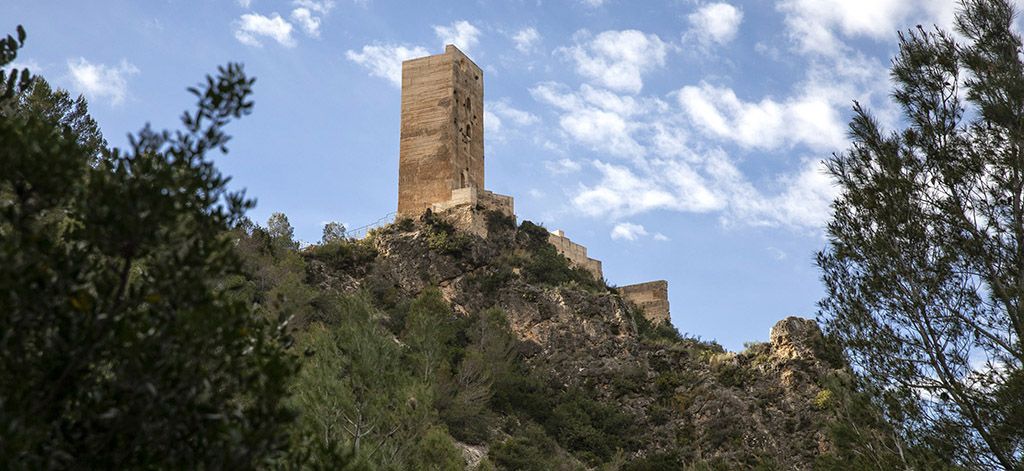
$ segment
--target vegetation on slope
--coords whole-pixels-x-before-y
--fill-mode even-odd
[[[3,469],[74,468],[584,469],[1015,469],[1022,460],[1020,272],[1022,163],[1020,129],[1024,72],[1010,6],[1002,0],[968,1],[957,22],[966,42],[921,30],[904,35],[893,73],[910,128],[886,136],[864,110],[856,108],[853,149],[829,162],[843,190],[830,231],[831,245],[819,258],[831,296],[823,302],[824,338],[814,323],[790,317],[776,325],[770,341],[733,354],[712,343],[681,337],[671,325],[653,325],[602,281],[572,266],[548,244],[545,228],[489,213],[487,240],[457,230],[439,216],[399,221],[360,240],[347,239],[339,224],[328,225],[322,243],[302,248],[284,214],[275,214],[262,228],[243,217],[251,202],[229,189],[207,154],[226,148],[225,125],[251,111],[251,79],[233,64],[191,91],[198,101],[178,132],[139,131],[128,150],[108,149],[84,103],[26,73],[0,74],[0,370],[0,450]],[[0,39],[0,66],[13,62],[25,38]],[[957,93],[962,69],[969,71],[966,108]]]

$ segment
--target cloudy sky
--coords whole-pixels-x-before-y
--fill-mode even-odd
[[[942,0],[761,0],[757,1],[487,0],[457,2],[360,0],[195,0],[58,2],[54,0],[5,0],[0,6],[6,32],[23,23],[29,38],[19,60],[57,85],[85,95],[109,142],[120,145],[145,122],[171,128],[191,100],[185,89],[226,61],[241,61],[256,79],[255,114],[231,126],[231,153],[217,160],[234,185],[259,201],[251,217],[264,222],[271,212],[286,212],[302,240],[318,241],[323,222],[337,220],[352,228],[372,223],[396,209],[401,60],[441,52],[445,43],[456,43],[485,70],[487,187],[515,197],[518,217],[563,230],[603,262],[607,280],[617,286],[659,278],[669,280],[673,323],[681,330],[739,350],[747,340],[765,340],[772,323],[788,315],[814,317],[822,289],[812,257],[826,244],[823,231],[834,191],[819,162],[847,146],[846,125],[853,99],[867,105],[889,126],[900,120],[889,99],[887,66],[896,49],[896,32],[918,24],[950,26],[955,4]]]

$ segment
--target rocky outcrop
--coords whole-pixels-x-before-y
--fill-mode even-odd
[[[779,359],[797,360],[801,359],[812,360],[820,356],[824,350],[824,342],[821,330],[815,321],[792,316],[777,322],[770,331],[770,342],[772,355]]]
[[[570,282],[556,285],[532,282],[525,273],[528,269],[514,263],[531,245],[515,227],[489,224],[487,239],[433,221],[405,222],[378,230],[369,239],[379,255],[354,278],[332,274],[330,268],[317,264],[312,276],[342,292],[360,289],[389,291],[399,297],[411,298],[428,286],[438,286],[459,315],[494,307],[502,308],[521,343],[521,358],[532,368],[554,378],[565,387],[584,387],[629,416],[636,426],[637,444],[628,457],[631,461],[664,459],[678,463],[702,462],[734,469],[762,465],[784,469],[811,469],[817,456],[830,450],[827,428],[833,414],[822,404],[826,377],[843,374],[844,366],[828,362],[822,333],[814,321],[790,316],[772,327],[769,342],[751,345],[745,352],[730,353],[713,343],[678,337],[669,325],[658,326],[645,322],[636,307],[622,298],[615,290]]]

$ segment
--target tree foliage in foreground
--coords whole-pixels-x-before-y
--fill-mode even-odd
[[[198,99],[195,111],[183,114],[183,130],[161,133],[147,127],[132,137],[130,150],[107,150],[81,100],[75,102],[24,72],[0,75],[5,81],[0,106],[0,296],[0,468],[85,468],[245,469],[266,463],[287,446],[287,426],[294,416],[283,404],[296,363],[283,352],[285,338],[276,324],[259,318],[246,301],[229,295],[222,281],[242,270],[226,232],[252,204],[240,194],[227,191],[225,179],[207,158],[213,150],[226,151],[225,124],[251,112],[251,80],[237,64],[230,64],[191,92]],[[19,38],[0,41],[0,67],[13,61],[25,35],[19,27]]]
[[[891,69],[895,97],[908,126],[896,132],[885,132],[869,112],[857,104],[851,126],[852,148],[828,161],[828,168],[842,189],[828,230],[830,246],[817,257],[829,295],[820,303],[827,332],[841,342],[891,420],[900,426],[901,441],[930,448],[933,454],[973,469],[1020,469],[1024,464],[1024,305],[1024,109],[1024,71],[1020,36],[1011,29],[1016,14],[1006,0],[972,0],[963,3],[955,21],[962,40],[946,32],[919,28],[900,35],[900,49]]]

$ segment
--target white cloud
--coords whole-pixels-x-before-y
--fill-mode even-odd
[[[740,214],[747,213],[748,216],[761,219],[755,221],[771,225],[779,224],[797,227],[821,227],[831,215],[831,204],[839,195],[839,190],[825,171],[824,166],[819,161],[807,161],[797,175],[782,177],[779,184],[785,189],[779,194],[772,197],[762,198],[763,203],[749,207],[744,206],[740,200],[737,204]]]
[[[124,60],[115,66],[109,66],[102,64],[94,64],[89,62],[84,58],[80,58],[76,61],[70,59],[67,64],[73,88],[78,92],[87,96],[91,100],[106,99],[113,105],[120,105],[128,95],[128,77],[139,73],[138,68]]]
[[[566,54],[575,62],[578,73],[596,84],[618,92],[639,93],[643,86],[643,75],[648,72],[664,65],[669,46],[656,35],[634,30],[602,32],[585,43],[561,49]]]
[[[690,119],[704,132],[722,139],[733,141],[747,148],[772,149],[799,144],[803,144],[815,149],[837,149],[846,145],[845,122],[828,97],[820,93],[824,90],[808,89],[803,95],[780,101],[767,97],[755,102],[742,101],[730,88],[718,87],[703,82],[698,86],[685,86],[677,93],[678,102]]]
[[[428,51],[424,48],[419,46],[410,47],[392,44],[365,45],[360,52],[350,50],[346,52],[346,58],[364,67],[374,76],[386,79],[396,87],[401,87],[401,64],[403,60],[429,55]]]
[[[625,35],[577,33],[574,46],[557,50],[572,58],[583,82],[574,88],[557,82],[541,82],[529,89],[533,98],[556,113],[558,124],[551,139],[560,143],[559,152],[567,156],[568,146],[580,145],[598,154],[592,164],[597,176],[587,172],[576,189],[570,191],[569,205],[578,214],[619,223],[639,214],[655,211],[716,214],[724,225],[770,226],[820,233],[829,217],[836,188],[817,160],[848,145],[845,111],[855,99],[874,109],[884,125],[897,115],[888,104],[889,77],[882,63],[858,53],[807,58],[803,79],[793,85],[791,94],[742,97],[730,87],[703,81],[687,84],[663,97],[641,93],[645,74],[664,63],[669,46],[653,36],[637,31]],[[708,42],[725,41],[736,29],[708,27]],[[549,173],[579,172],[577,161],[563,168],[557,160],[544,162]],[[790,157],[795,151],[816,159],[795,161]],[[756,179],[746,174],[748,167],[758,169]],[[664,234],[647,234],[653,240],[668,239]],[[741,13],[737,11],[736,26],[742,21]],[[645,50],[652,59],[643,61]],[[766,158],[778,159],[767,164]]]
[[[516,126],[529,126],[539,122],[539,118],[535,115],[526,111],[518,109],[509,104],[506,100],[499,100],[485,104],[484,119],[485,131],[489,139],[493,138],[498,141],[504,141],[504,131],[506,123],[510,123]]]
[[[274,13],[269,17],[254,13],[242,14],[235,24],[235,36],[238,41],[248,46],[261,47],[260,36],[275,40],[284,47],[294,47],[296,43],[292,35],[293,26],[278,14]]]
[[[517,32],[512,36],[516,49],[523,53],[530,53],[537,45],[541,39],[539,32],[533,27],[527,27]]]
[[[501,140],[498,136],[500,136],[504,125],[500,117],[491,111],[485,104],[484,117],[485,132],[487,138],[497,138]]]
[[[574,173],[579,171],[583,168],[579,163],[568,158],[564,158],[556,161],[546,161],[544,164],[546,169],[553,174],[563,174]]]
[[[639,175],[632,170],[624,166],[595,161],[594,165],[602,175],[601,180],[594,186],[583,186],[572,200],[573,206],[585,214],[594,217],[610,217],[615,218],[637,214],[653,210],[665,209],[688,212],[706,212],[723,208],[726,202],[718,197],[702,176],[685,164],[673,164],[664,169],[667,173],[660,175],[653,173]]]
[[[614,226],[610,235],[613,240],[623,240],[634,241],[641,237],[649,235],[644,226],[628,222],[623,222]]]
[[[304,8],[321,15],[327,15],[334,7],[336,3],[332,0],[293,0],[292,4],[297,7]]]
[[[243,8],[250,8],[252,3],[252,0],[237,0],[238,5],[242,7]]]
[[[291,16],[292,20],[299,24],[308,35],[312,37],[319,37],[322,18],[329,14],[335,5],[334,0],[293,0],[292,4],[297,8],[292,9]]]
[[[658,232],[650,234],[643,225],[627,222],[620,222],[614,226],[610,233],[612,240],[620,240],[635,241],[642,238],[650,236],[657,241],[669,241],[670,239],[662,233]]]
[[[729,42],[735,37],[743,18],[743,14],[741,10],[727,3],[711,3],[701,7],[687,18],[690,25],[690,33],[702,44],[707,45],[712,43],[725,44]]]
[[[952,23],[953,13],[958,3],[952,1],[918,0],[895,1],[889,0],[782,0],[775,7],[784,14],[788,34],[801,52],[829,55],[837,55],[846,49],[841,37],[853,38],[864,37],[876,40],[894,41],[898,29],[912,24],[937,25],[948,29]]]
[[[782,250],[775,247],[768,246],[766,249],[771,255],[775,260],[780,261],[785,260],[788,256],[788,254]]]
[[[310,10],[304,7],[300,7],[293,10],[290,17],[305,30],[307,34],[313,37],[319,37],[321,20],[319,17],[313,16]]]
[[[658,100],[642,100],[629,96],[622,96],[584,84],[577,93],[570,91],[560,84],[549,82],[541,83],[530,89],[531,95],[537,100],[554,106],[562,111],[559,120],[560,129],[571,137],[593,149],[606,152],[623,157],[638,157],[644,155],[645,151],[633,135],[644,125],[631,118],[661,107],[663,103]]]
[[[580,0],[580,4],[581,3],[587,6],[595,8],[602,6],[605,2],[607,0]]]
[[[507,101],[500,100],[493,103],[489,103],[484,107],[491,110],[494,114],[506,119],[520,126],[527,126],[539,122],[539,118],[535,115],[526,111],[518,109],[510,105]]]
[[[714,151],[702,156],[703,160],[694,164],[678,161],[661,161],[650,164],[647,169],[636,171],[625,166],[598,162],[593,163],[602,175],[599,182],[591,186],[583,185],[571,201],[575,209],[588,216],[614,220],[656,210],[698,213],[721,212],[723,224],[780,227],[786,227],[798,230],[821,230],[831,214],[830,204],[838,192],[819,162],[807,162],[794,174],[781,176],[774,186],[775,192],[764,192],[756,189],[722,151]]]
[[[575,113],[565,113],[560,119],[560,127],[571,136],[594,149],[603,149],[615,155],[628,157],[641,155],[645,152],[642,147],[630,134],[631,124],[620,115],[608,111],[592,108],[584,108]]]
[[[442,45],[453,44],[463,51],[468,52],[476,46],[479,42],[480,30],[466,20],[460,20],[455,22],[448,26],[436,25],[433,28],[436,36],[442,41]]]

